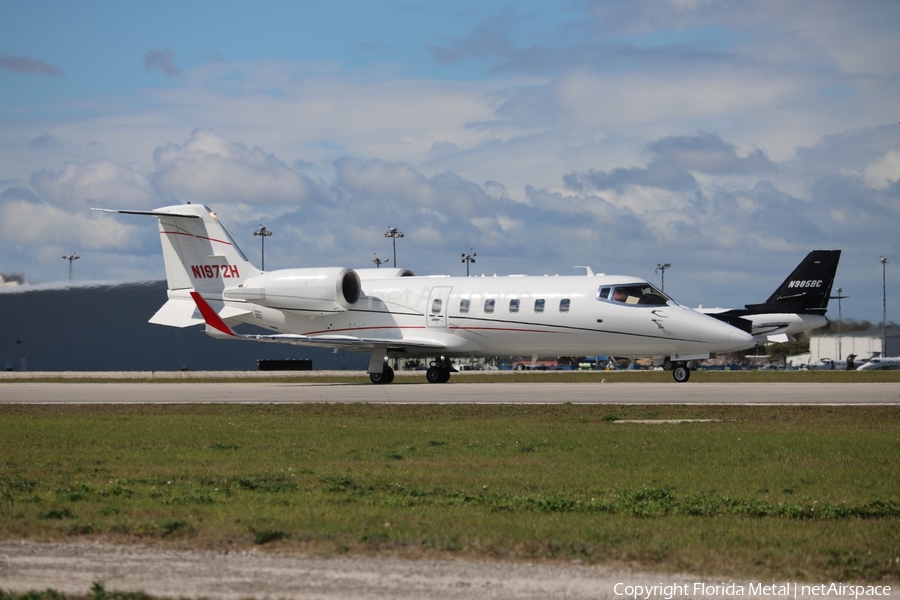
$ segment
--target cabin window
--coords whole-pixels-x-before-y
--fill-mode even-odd
[[[545,300],[541,298],[535,300],[534,305],[534,312],[537,313],[542,313],[544,312],[545,304]]]
[[[565,313],[569,312],[570,308],[570,298],[564,298],[560,300],[559,306],[559,310],[561,313]]]
[[[484,311],[486,314],[490,314],[494,312],[495,303],[495,299],[490,298],[485,300],[484,307]]]
[[[608,300],[611,288],[609,287],[601,287],[598,292],[597,297],[600,300]]]
[[[664,306],[669,304],[669,299],[661,292],[648,283],[640,284],[616,286],[612,292],[611,301],[632,305],[653,306]]]
[[[442,308],[442,300],[439,298],[435,299],[434,299],[432,307],[432,313],[440,313]]]
[[[520,300],[516,298],[517,299],[511,299],[509,305],[509,312],[512,313],[518,313],[519,311],[520,304]]]
[[[460,301],[460,305],[459,309],[460,313],[468,313],[470,309],[470,300],[468,299],[461,299]]]

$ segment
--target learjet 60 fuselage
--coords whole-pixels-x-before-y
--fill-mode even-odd
[[[207,333],[215,337],[344,349],[371,354],[368,370],[373,383],[390,383],[394,373],[385,361],[390,357],[417,357],[434,359],[426,375],[429,382],[446,382],[453,369],[451,358],[498,356],[592,356],[652,357],[672,367],[676,381],[686,381],[690,373],[686,362],[753,347],[755,338],[739,329],[676,303],[641,278],[607,275],[581,276],[417,277],[402,269],[299,268],[262,272],[252,265],[208,207],[186,204],[145,211],[106,211],[157,216],[168,282],[168,301],[149,321],[178,328],[205,323]],[[262,333],[241,334],[233,331],[239,323],[261,327]]]

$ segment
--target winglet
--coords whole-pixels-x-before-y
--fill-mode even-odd
[[[191,291],[190,293],[207,325],[220,332],[230,336],[237,336],[234,332],[219,316],[215,311],[203,298],[197,291]]]

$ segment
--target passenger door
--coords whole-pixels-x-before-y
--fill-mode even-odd
[[[448,322],[448,302],[452,286],[437,286],[432,288],[426,309],[426,328],[447,328]]]

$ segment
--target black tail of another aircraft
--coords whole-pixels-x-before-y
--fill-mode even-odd
[[[825,314],[841,253],[841,250],[813,250],[806,257],[765,303],[746,305],[746,309],[750,314],[772,313]]]

